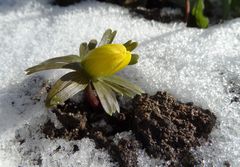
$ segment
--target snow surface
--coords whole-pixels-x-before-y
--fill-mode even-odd
[[[240,163],[240,101],[240,50],[240,18],[203,30],[186,28],[184,24],[163,24],[131,16],[127,10],[120,7],[108,4],[90,1],[64,8],[49,5],[48,0],[0,0],[0,114],[0,167],[14,167],[18,166],[25,167],[41,166],[46,167],[114,166],[106,150],[95,150],[94,143],[89,139],[85,138],[80,141],[50,140],[44,138],[39,130],[49,117],[56,122],[56,118],[48,113],[44,107],[43,101],[46,95],[43,85],[48,79],[55,80],[63,71],[42,72],[29,77],[24,74],[24,69],[34,65],[48,58],[74,53],[78,54],[78,47],[80,43],[95,38],[99,40],[103,32],[108,28],[119,30],[115,42],[124,42],[132,38],[141,44],[136,51],[142,56],[138,65],[129,67],[119,74],[142,86],[147,93],[153,93],[158,90],[167,91],[179,99],[185,102],[191,101],[204,108],[208,108],[217,115],[218,124],[211,134],[212,143],[198,148],[194,151],[197,156],[204,158],[205,166],[223,166],[224,161],[229,161],[232,167],[237,167]],[[143,150],[139,150],[139,166],[161,166],[162,161],[150,158]],[[72,154],[74,144],[78,146],[80,150]],[[24,144],[18,143],[20,139],[25,139]]]

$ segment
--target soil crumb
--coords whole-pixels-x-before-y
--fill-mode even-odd
[[[42,128],[43,133],[50,139],[59,138],[64,138],[68,140],[79,140],[84,137],[88,137],[94,140],[97,148],[105,148],[112,157],[112,159],[118,162],[120,167],[137,167],[137,150],[141,148],[146,150],[149,156],[165,159],[171,162],[170,166],[193,166],[201,164],[191,153],[191,149],[196,147],[203,143],[208,141],[208,136],[212,130],[216,122],[216,116],[208,110],[203,109],[194,105],[191,103],[181,103],[165,92],[157,92],[155,95],[151,96],[144,94],[140,96],[136,96],[132,101],[130,108],[128,109],[121,108],[121,113],[109,117],[104,111],[92,111],[89,107],[82,103],[78,103],[68,100],[65,105],[59,106],[55,109],[51,111],[56,114],[58,120],[62,123],[63,127],[59,129],[56,128],[52,122],[48,121]],[[114,142],[114,136],[119,133],[131,130],[135,138],[120,139],[118,142]],[[79,149],[74,149],[74,153]]]

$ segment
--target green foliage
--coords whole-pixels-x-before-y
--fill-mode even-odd
[[[122,78],[115,75],[108,77],[104,77],[100,79],[101,81],[106,83],[106,84],[110,85],[113,90],[121,95],[127,96],[132,98],[133,97],[137,94],[139,94],[143,93],[142,89],[138,87],[138,86],[131,83],[126,80],[122,79]]]
[[[57,104],[61,104],[65,101],[86,88],[88,84],[88,80],[83,71],[80,71],[76,72],[70,72],[63,76],[54,84],[49,92],[45,102],[47,107],[49,107],[53,106]]]
[[[79,53],[81,60],[86,56],[89,50],[88,45],[85,41],[84,43],[81,43],[79,49]]]
[[[118,112],[120,112],[120,108],[115,94],[111,88],[112,87],[109,87],[105,85],[100,82],[93,82],[93,85],[96,91],[102,105],[105,111],[110,115],[111,115],[117,111]]]
[[[131,40],[127,41],[127,42],[123,44],[126,48],[128,51],[133,51],[138,45],[138,43],[136,42],[132,42],[132,40]]]
[[[238,0],[222,0],[223,12],[223,18],[226,19],[233,17],[240,17],[240,1]]]
[[[88,57],[88,52],[96,48],[97,44],[97,40],[93,39],[88,43],[85,42],[80,45],[79,50],[79,55],[70,55],[59,57],[53,58],[45,61],[35,66],[29,68],[25,70],[27,75],[45,70],[56,69],[70,69],[74,71],[68,73],[64,75],[59,79],[54,84],[48,94],[45,103],[46,107],[53,107],[57,105],[65,102],[65,101],[81,91],[85,90],[87,86],[92,84],[94,88],[105,111],[110,115],[116,112],[120,112],[120,108],[115,94],[116,93],[122,96],[134,97],[137,94],[143,93],[143,90],[137,86],[117,76],[102,77],[96,78],[91,78],[81,64],[81,62],[87,55]],[[113,30],[109,29],[105,31],[105,32],[98,46],[112,43],[116,35],[116,31],[111,31]],[[138,43],[131,40],[122,45],[124,45],[128,51],[133,51],[137,47]],[[139,56],[133,53],[129,65],[136,64],[138,60]]]
[[[232,4],[231,7],[234,11],[234,13],[232,15],[235,17],[240,17],[240,1],[238,0],[232,0]]]
[[[43,62],[38,65],[31,67],[25,70],[27,75],[29,75],[33,73],[42,71],[44,70],[59,69],[63,68],[68,69],[77,70],[79,69],[80,57],[77,55],[68,55],[66,56],[58,57],[47,60]]]
[[[89,51],[96,48],[97,44],[97,40],[93,39],[89,41],[91,42],[88,43],[88,49]]]
[[[102,38],[99,44],[99,46],[101,46],[107,44],[111,44],[113,41],[116,35],[117,31],[113,31],[110,29],[109,29],[104,32],[106,33],[104,33]]]
[[[130,59],[129,65],[133,65],[137,63],[139,58],[139,55],[137,54],[132,54],[131,61]]]
[[[191,12],[193,16],[194,16],[196,20],[196,24],[201,28],[207,28],[209,24],[209,19],[206,17],[205,17],[203,13],[204,13],[204,1],[202,0],[196,0]]]
[[[223,18],[226,19],[230,17],[230,13],[232,0],[222,0],[223,10]]]

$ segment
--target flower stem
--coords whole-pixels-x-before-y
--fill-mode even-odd
[[[84,96],[85,100],[90,106],[93,110],[99,110],[101,108],[101,104],[96,92],[94,89],[93,85],[91,84],[93,83],[89,83],[84,92]]]

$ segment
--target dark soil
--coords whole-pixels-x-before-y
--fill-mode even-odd
[[[72,5],[73,4],[78,3],[82,0],[53,0],[52,3],[53,5],[57,5],[65,7],[66,6]]]
[[[184,12],[184,8],[179,6],[173,2],[168,0],[99,0],[97,1],[104,2],[105,2],[119,5],[130,9],[131,13],[135,16],[141,16],[149,20],[154,20],[166,23],[173,22],[173,21],[177,22],[184,21],[185,16],[182,14],[171,14],[173,13],[166,14],[162,14],[162,9],[167,7],[170,8],[175,9],[179,9]],[[61,6],[65,7],[79,2],[82,0],[53,0],[52,4]]]
[[[133,15],[134,16],[138,16],[143,17],[149,20],[153,20],[162,22],[166,23],[173,22],[187,22],[187,26],[190,27],[198,27],[196,23],[195,17],[192,15],[190,11],[186,12],[188,7],[184,6],[186,5],[184,1],[168,0],[99,0],[97,1],[110,3],[119,5],[124,7],[129,8]],[[205,0],[204,3],[205,4],[204,15],[209,18],[210,22],[210,26],[211,25],[220,23],[224,21],[224,19],[229,19],[239,17],[239,11],[234,9],[231,10],[228,17],[224,16],[223,6],[221,5],[217,5],[209,0]],[[82,1],[84,0],[52,0],[52,4],[62,6],[68,6]],[[181,11],[181,13],[170,13],[172,12],[163,14],[163,8],[177,9]],[[194,4],[190,4],[189,10],[190,9],[192,8]]]
[[[228,82],[229,87],[227,89],[228,93],[232,94],[233,96],[231,100],[231,103],[238,102],[240,102],[240,84],[239,79],[230,79]]]
[[[116,4],[130,9],[134,15],[140,16],[145,18],[149,20],[154,20],[166,23],[173,22],[187,22],[187,27],[198,27],[196,21],[195,17],[191,14],[191,10],[194,5],[193,1],[188,1],[192,3],[186,3],[186,1],[172,0],[99,0],[97,1]],[[204,15],[209,18],[210,25],[218,24],[230,19],[236,18],[240,17],[240,13],[239,6],[240,8],[240,3],[236,1],[231,3],[233,4],[229,6],[229,13],[223,10],[228,6],[224,6],[222,2],[216,4],[216,3],[209,0],[204,0]],[[84,0],[51,0],[52,4],[62,6],[68,6],[82,1]],[[179,9],[182,12],[177,14],[170,13],[166,14],[162,14],[163,8]]]
[[[171,96],[167,95],[166,93],[158,92],[157,94],[151,97],[147,95],[139,96],[136,97],[133,103],[134,109],[135,107],[134,126],[135,134],[138,140],[146,147],[146,151],[151,155],[158,158],[160,154],[164,159],[174,161],[189,154],[189,149],[200,145],[199,138],[208,140],[208,135],[211,131],[216,121],[216,117],[209,110],[205,110],[195,106],[191,103],[185,104],[178,102]],[[192,166],[198,162],[190,161],[191,164],[187,164]]]
[[[171,162],[170,166],[193,166],[201,163],[201,161],[197,161],[190,151],[190,149],[200,146],[200,141],[208,141],[208,136],[215,124],[217,118],[209,110],[205,110],[190,103],[185,104],[177,101],[171,96],[164,92],[158,92],[155,96],[150,96],[144,94],[141,96],[136,96],[132,101],[132,105],[129,110],[121,108],[121,113],[110,117],[102,111],[93,111],[88,107],[83,104],[67,101],[65,105],[59,106],[53,111],[59,120],[63,124],[63,128],[59,129],[55,128],[53,123],[47,122],[42,128],[43,133],[49,138],[64,138],[70,140],[79,140],[84,137],[89,137],[95,141],[97,148],[104,148],[107,150],[114,160],[118,162],[120,166],[129,167],[133,167],[137,166],[137,150],[140,148],[144,148],[149,155],[158,158],[162,158]],[[135,136],[135,138],[127,139],[122,139],[118,142],[113,142],[114,134],[122,132],[131,130]],[[77,147],[74,152],[78,151]]]

